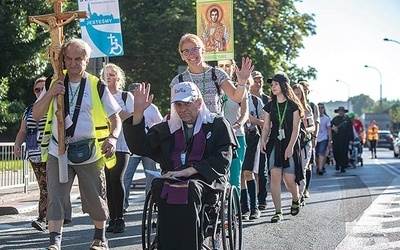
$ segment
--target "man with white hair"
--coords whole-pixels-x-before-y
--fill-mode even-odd
[[[146,133],[143,112],[153,101],[153,95],[149,95],[150,85],[140,84],[134,93],[134,107],[133,117],[124,121],[123,129],[130,151],[136,154],[149,157],[160,163],[163,176],[170,179],[157,178],[153,181],[151,191],[158,206],[158,231],[157,238],[158,249],[201,249],[202,239],[199,230],[199,213],[205,198],[209,192],[223,191],[227,181],[227,176],[233,155],[237,145],[237,141],[228,121],[223,117],[214,115],[206,108],[200,91],[194,83],[188,82],[182,82],[172,86],[171,113],[169,119],[154,126]],[[171,177],[180,179],[181,181],[170,181]]]
[[[85,72],[89,61],[91,50],[90,46],[81,39],[72,39],[63,45],[62,50],[66,72],[65,81],[58,80],[52,81],[48,89],[44,89],[34,105],[32,115],[34,119],[38,121],[47,113],[47,118],[41,145],[42,153],[42,160],[47,163],[47,179],[48,195],[47,212],[46,216],[50,235],[50,244],[46,249],[53,250],[61,249],[63,225],[72,222],[72,210],[70,198],[70,193],[75,177],[78,177],[83,212],[89,214],[94,224],[94,236],[89,249],[96,250],[108,250],[108,242],[105,236],[105,227],[108,214],[104,166],[110,168],[115,165],[115,156],[116,144],[121,128],[121,121],[118,114],[121,109],[108,88],[97,77]],[[58,93],[64,96],[66,134],[68,162],[64,178],[59,179],[63,172],[59,170],[59,162],[63,162],[58,153],[58,144],[60,136],[58,132],[58,123],[56,117],[57,97]],[[102,93],[98,91],[100,85],[104,87]],[[64,169],[63,163],[60,168]]]

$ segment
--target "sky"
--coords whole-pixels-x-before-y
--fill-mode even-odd
[[[314,102],[345,101],[350,97],[365,94],[378,102],[380,98],[380,85],[382,85],[382,98],[389,100],[400,100],[400,0],[305,0],[295,4],[300,13],[315,13],[316,35],[304,38],[304,48],[300,52],[300,57],[294,62],[305,69],[309,65],[317,69],[317,79],[309,81],[311,87],[310,100]],[[385,37],[399,42],[399,43],[384,41]],[[365,68],[366,64],[375,68]]]

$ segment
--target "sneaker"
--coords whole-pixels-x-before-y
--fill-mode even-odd
[[[259,204],[258,209],[258,210],[263,211],[267,209],[267,204]]]
[[[109,224],[106,228],[106,232],[112,232],[114,231],[115,223],[115,219],[111,219],[109,222]]]
[[[298,200],[292,200],[291,210],[291,214],[292,216],[296,216],[299,212],[300,208],[300,198],[296,199]]]
[[[98,239],[94,239],[91,244],[89,248],[91,250],[106,250],[110,249],[108,247],[108,241],[103,241]]]
[[[271,219],[271,223],[276,223],[283,220],[283,217],[282,212],[276,212],[275,214]]]
[[[250,220],[254,219],[258,219],[260,217],[261,213],[259,210],[260,209],[255,209],[251,211],[249,218]]]
[[[122,218],[118,218],[115,222],[113,233],[123,233],[125,230],[125,226],[124,219]]]
[[[49,246],[45,249],[48,250],[59,250],[59,247],[55,244]]]
[[[242,214],[242,220],[249,220],[250,214],[250,212],[248,211],[244,212]]]
[[[303,193],[303,197],[305,198],[309,198],[309,193],[308,189],[305,189]]]
[[[32,220],[31,226],[39,231],[45,231],[47,230],[47,226],[46,219],[44,219],[38,218],[37,220],[33,221]]]
[[[306,205],[305,201],[305,197],[303,195],[300,199],[300,207],[302,207]]]

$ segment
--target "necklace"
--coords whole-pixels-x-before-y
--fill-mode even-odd
[[[71,97],[69,102],[69,106],[70,108],[74,105],[74,101],[76,100],[74,100],[78,93],[80,88],[80,82],[74,93],[72,90],[71,83],[69,83],[69,90],[71,94]]]

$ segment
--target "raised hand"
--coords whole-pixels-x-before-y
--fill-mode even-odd
[[[132,93],[134,97],[134,110],[140,112],[140,111],[144,112],[145,109],[150,106],[153,100],[154,96],[153,94],[150,95],[151,84],[149,83],[148,82],[146,87],[146,83],[142,82],[144,83],[140,83],[137,87]]]
[[[252,65],[252,61],[251,59],[247,57],[248,58],[243,57],[242,59],[241,70],[236,64],[235,69],[235,70],[237,77],[238,83],[241,84],[246,84],[251,74],[254,69],[254,65]]]

